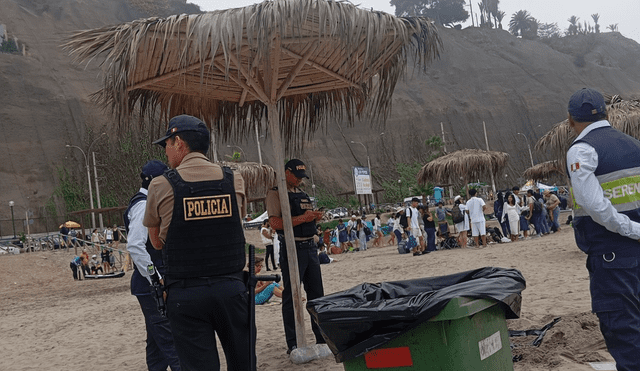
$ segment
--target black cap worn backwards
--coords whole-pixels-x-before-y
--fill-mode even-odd
[[[305,163],[298,159],[292,159],[285,164],[285,170],[289,170],[290,171],[298,178],[309,178],[306,174],[306,168]]]
[[[204,123],[204,122],[197,118],[189,115],[180,115],[172,118],[169,122],[169,126],[165,136],[154,141],[153,144],[158,144],[164,147],[165,145],[165,141],[171,137],[179,133],[188,131],[197,132],[209,138],[210,134],[208,129]]]

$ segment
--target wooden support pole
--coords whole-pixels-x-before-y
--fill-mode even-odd
[[[306,345],[304,318],[304,310],[302,302],[301,289],[296,247],[295,246],[292,221],[287,189],[284,162],[284,150],[281,133],[279,125],[279,116],[276,102],[271,102],[267,104],[268,112],[268,122],[271,134],[275,158],[275,168],[277,176],[277,180],[278,192],[280,200],[285,235],[286,249],[293,303],[295,323],[297,347],[303,349]]]

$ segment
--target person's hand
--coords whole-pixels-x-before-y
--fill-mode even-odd
[[[307,211],[307,213],[311,213],[313,216],[311,220],[320,221],[322,218],[324,214],[323,211]]]

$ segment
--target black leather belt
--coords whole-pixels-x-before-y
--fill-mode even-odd
[[[317,248],[317,246],[316,242],[312,239],[308,240],[302,241],[295,241],[296,247],[296,248],[301,249]]]
[[[317,245],[313,238],[312,238],[308,240],[299,241],[295,241],[296,248],[299,249],[304,249],[317,248]],[[283,235],[278,235],[279,240],[286,245],[286,243],[285,239]]]
[[[244,283],[244,273],[238,273],[236,274],[224,275],[220,276],[204,277],[187,278],[179,279],[166,279],[165,286],[168,287],[179,287],[186,288],[202,286],[208,286],[216,284],[225,281],[233,280],[237,280]]]

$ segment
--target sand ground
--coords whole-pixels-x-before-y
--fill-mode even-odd
[[[69,266],[73,252],[61,251],[0,256],[0,370],[145,370],[145,332],[142,314],[136,300],[129,292],[130,272],[122,279],[73,281]],[[483,249],[460,249],[439,251],[423,256],[399,255],[395,247],[371,248],[367,251],[334,256],[335,262],[321,267],[326,294],[341,291],[364,282],[380,282],[443,275],[488,266],[519,269],[527,281],[520,320],[508,320],[509,329],[540,328],[557,316],[563,319],[550,330],[539,348],[527,346],[532,338],[514,340],[520,347],[513,350],[524,357],[514,365],[517,371],[544,370],[572,371],[591,370],[588,362],[611,361],[598,328],[597,318],[591,312],[585,256],[576,246],[571,228],[565,225],[559,233],[514,243],[495,244]],[[258,370],[343,370],[343,366],[331,358],[300,365],[291,364],[287,356],[281,317],[281,305],[277,301],[271,305],[256,307]],[[247,240],[260,245],[258,231],[247,231]],[[313,340],[307,313],[307,338]]]

